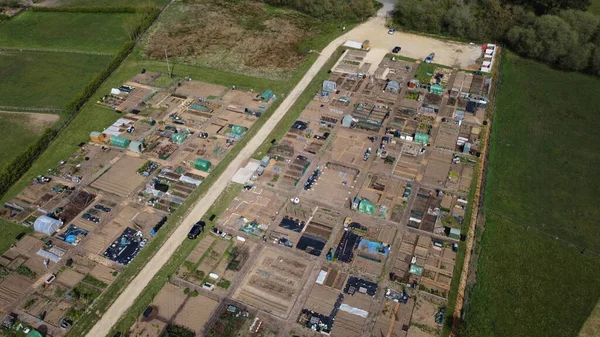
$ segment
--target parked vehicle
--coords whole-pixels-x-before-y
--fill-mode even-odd
[[[111,212],[111,208],[105,206],[100,204],[96,204],[94,207],[94,208],[102,211],[107,213],[110,212]]]
[[[396,29],[395,28],[391,28],[388,30],[388,34],[391,35],[393,35],[396,31]]]
[[[88,213],[86,213],[82,215],[82,218],[89,221],[94,223],[98,223],[100,222],[100,218],[95,217]]]
[[[400,52],[401,51],[401,47],[399,46],[395,46],[392,51],[392,53],[395,53],[396,54]]]
[[[435,56],[435,53],[433,53],[429,54],[425,59],[424,62],[427,63],[431,63],[433,60]]]
[[[193,225],[188,234],[188,238],[194,240],[192,239],[196,239],[203,231],[205,226],[205,222],[203,221],[198,221],[197,223]]]

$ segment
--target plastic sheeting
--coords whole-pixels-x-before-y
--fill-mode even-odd
[[[34,227],[35,231],[45,234],[49,236],[53,235],[63,224],[63,222],[59,220],[52,218],[48,216],[41,216],[36,219],[34,223]]]
[[[361,200],[358,208],[359,210],[359,212],[364,213],[371,215],[372,215],[375,213],[376,205],[366,199],[362,199],[364,200]]]
[[[367,318],[368,314],[368,312],[364,310],[350,306],[346,304],[341,304],[339,308],[339,310],[343,311],[365,318]]]

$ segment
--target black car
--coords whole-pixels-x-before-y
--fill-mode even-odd
[[[203,231],[205,226],[205,222],[203,221],[198,221],[197,223],[193,225],[188,234],[188,238],[194,240],[192,239],[196,239]]]
[[[105,206],[100,204],[97,204],[93,207],[96,209],[100,210],[104,212],[111,212],[111,208]]]
[[[397,53],[401,51],[401,47],[399,46],[395,46],[392,51],[392,52],[396,54]]]
[[[67,329],[71,327],[73,323],[70,319],[64,318],[60,321],[60,327]]]

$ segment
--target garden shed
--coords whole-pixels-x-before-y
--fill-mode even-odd
[[[37,218],[34,223],[34,230],[41,233],[45,234],[49,236],[53,235],[63,224],[63,222],[59,220],[44,215]]]
[[[184,143],[187,137],[185,134],[179,133],[175,133],[171,136],[171,141],[172,139],[173,143],[179,144]]]
[[[104,142],[105,138],[105,136],[103,133],[99,132],[91,132],[90,135],[90,140],[93,142],[99,143]]]
[[[144,140],[142,139],[139,141],[132,141],[129,145],[129,150],[136,153],[140,153],[145,149]]]
[[[260,95],[260,100],[267,103],[274,97],[274,94],[272,90],[267,90]]]
[[[461,232],[459,228],[451,228],[450,230],[449,237],[458,240],[460,240]]]
[[[118,136],[113,135],[110,139],[110,144],[124,149],[128,147],[131,141],[129,139]]]
[[[430,93],[439,94],[440,96],[443,92],[443,86],[438,84],[433,84],[435,85],[431,85],[430,89]]]
[[[194,163],[194,167],[199,170],[203,171],[208,172],[211,166],[211,162],[203,159],[201,158],[197,158]]]
[[[358,205],[359,212],[371,215],[373,215],[375,211],[376,207],[376,205],[366,199],[362,199],[360,202],[359,207]]]
[[[347,127],[351,127],[353,121],[353,117],[350,115],[345,115],[342,119],[342,126]]]

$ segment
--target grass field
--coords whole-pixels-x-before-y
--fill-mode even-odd
[[[2,235],[0,237],[0,254],[2,254],[8,250],[12,244],[16,242],[16,237],[21,233],[27,233],[32,232],[32,229],[19,224],[17,224],[0,219],[0,230],[2,231]]]
[[[131,14],[113,13],[109,14],[101,13],[76,13],[54,12],[25,12],[8,21],[0,23],[0,47],[25,48],[45,48],[61,50],[76,50],[81,51],[114,53],[118,51],[129,38],[129,27],[133,27],[141,20],[137,14]]]
[[[93,79],[98,72],[108,65],[112,57],[108,56],[68,53],[5,51],[0,53],[0,79],[0,106],[17,106],[61,109]]]
[[[600,259],[580,252],[584,247],[597,252],[600,241],[596,225],[600,213],[598,192],[600,188],[600,179],[597,173],[600,160],[597,145],[600,140],[594,121],[600,101],[600,79],[576,73],[566,73],[550,69],[544,65],[508,54],[504,60],[496,113],[494,119],[485,200],[486,227],[482,240],[477,272],[477,282],[471,291],[466,310],[466,335],[470,337],[517,336],[541,337],[576,336],[600,297]],[[565,93],[567,87],[578,87],[577,91]],[[569,247],[566,240],[580,248]]]
[[[43,114],[33,114],[14,112],[0,112],[0,125],[2,125],[3,135],[3,140],[0,144],[0,169],[5,165],[16,157],[30,145],[41,135],[45,128],[49,127],[59,120],[59,115]]]
[[[590,5],[588,9],[588,11],[593,13],[597,15],[600,15],[600,0],[592,0]]]

